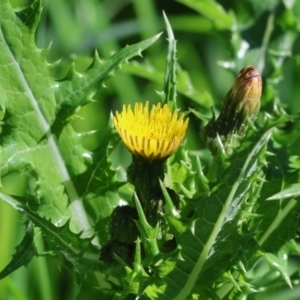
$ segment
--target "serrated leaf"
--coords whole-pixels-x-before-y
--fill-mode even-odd
[[[246,245],[249,239],[253,238],[253,234],[248,236],[240,236],[237,231],[239,217],[242,210],[242,204],[247,197],[247,192],[250,191],[257,175],[262,166],[262,158],[267,144],[270,138],[272,129],[262,136],[258,133],[248,138],[248,146],[245,146],[230,159],[230,173],[227,168],[220,174],[221,182],[215,192],[205,199],[202,199],[195,203],[195,210],[197,214],[191,222],[190,229],[187,230],[176,240],[180,247],[181,260],[167,260],[162,263],[159,270],[163,272],[162,277],[165,283],[160,286],[161,292],[160,299],[186,299],[191,292],[196,284],[207,286],[210,280],[214,281],[216,275],[225,270],[230,259],[233,261],[237,258],[243,244]],[[150,293],[152,286],[150,286],[145,290],[145,294]],[[173,217],[169,217],[169,221],[172,222]]]
[[[166,68],[164,80],[164,86],[163,91],[164,95],[164,99],[163,103],[168,103],[169,107],[172,108],[177,108],[176,97],[176,46],[176,42],[171,26],[165,13],[163,11],[163,14],[166,25],[168,36],[168,41],[169,45],[168,49],[168,53],[166,61]]]
[[[119,205],[121,199],[118,193],[118,188],[125,183],[117,181],[116,176],[116,172],[112,165],[111,161],[109,157],[112,151],[120,141],[120,139],[116,132],[112,127],[112,124],[109,124],[107,132],[100,145],[92,152],[93,163],[88,165],[85,171],[74,178],[74,183],[78,191],[84,202],[84,206],[87,212],[92,216],[95,221],[95,227],[101,244],[105,242],[108,238],[107,227],[109,223],[109,217],[116,206]]]
[[[55,226],[48,220],[39,216],[38,214],[19,204],[16,200],[9,196],[0,193],[0,199],[4,201],[29,218],[35,226],[41,228],[44,238],[51,247],[53,252],[57,254],[62,253],[67,260],[74,271],[83,278],[89,269],[88,267],[93,268],[99,264],[98,257],[98,250],[91,242],[93,238],[82,238],[80,233],[75,235],[70,229],[69,221],[60,227]]]
[[[262,188],[260,198],[255,213],[260,216],[256,221],[256,224],[259,220],[259,226],[257,232],[257,238],[258,242],[264,251],[269,252],[278,251],[286,241],[286,240],[295,238],[297,236],[299,217],[298,213],[300,209],[300,202],[293,199],[283,199],[279,201],[265,201],[270,197],[281,192],[285,187],[298,182],[298,176],[297,172],[290,172],[289,161],[288,148],[284,146],[280,147],[277,145],[275,148],[271,142],[269,148],[270,155],[267,159],[269,167],[265,169],[265,182]],[[277,130],[273,137],[277,140],[281,140],[281,135],[286,136],[285,131],[279,132]],[[281,125],[279,121],[277,125],[280,129]]]
[[[49,243],[55,256],[63,254],[66,259],[65,264],[76,273],[80,284],[89,271],[100,266],[98,248],[91,243],[100,245],[95,233],[98,222],[106,219],[114,206],[118,204],[119,198],[116,190],[122,183],[116,182],[115,173],[109,160],[114,135],[109,131],[106,139],[98,152],[91,153],[85,150],[82,145],[83,135],[76,133],[70,123],[74,114],[83,105],[88,103],[101,85],[132,57],[138,55],[158,39],[159,35],[139,43],[126,47],[108,59],[101,61],[96,52],[92,65],[81,75],[73,67],[63,80],[55,81],[50,75],[50,65],[46,60],[48,49],[38,49],[35,43],[35,32],[41,13],[41,0],[36,0],[28,7],[15,12],[7,0],[1,1],[0,17],[1,21],[0,40],[0,70],[1,92],[0,105],[4,115],[0,140],[0,167],[1,177],[13,173],[27,173],[31,181],[27,194],[21,197],[12,197],[1,193],[1,199],[22,213],[38,227],[42,229],[44,237]],[[11,265],[3,271],[4,275],[19,267],[21,263],[14,259]],[[83,204],[96,196],[104,196],[95,206]],[[21,264],[27,263],[34,254],[23,250],[16,253],[30,254]]]
[[[25,234],[20,244],[16,247],[16,251],[12,258],[11,262],[0,272],[0,280],[4,278],[19,268],[23,266],[27,266],[27,265],[36,254],[37,256],[37,250],[34,243],[34,238],[33,225],[31,222],[27,227]]]
[[[207,196],[209,192],[208,180],[206,178],[203,173],[200,161],[198,157],[196,159],[196,170],[193,170],[193,166],[190,158],[187,152],[181,148],[167,161],[168,167],[168,175],[170,179],[170,183],[166,183],[179,195],[184,195],[187,199],[196,198],[200,196]]]
[[[55,224],[64,224],[69,218],[72,231],[79,233],[83,230],[85,236],[92,236],[94,232],[94,224],[96,220],[89,217],[83,206],[83,200],[74,184],[73,178],[87,169],[87,164],[94,164],[93,159],[82,146],[82,139],[74,130],[69,123],[69,119],[80,106],[86,104],[102,83],[119,69],[121,65],[140,53],[158,39],[159,35],[137,44],[126,47],[109,59],[101,61],[96,53],[93,63],[85,73],[67,76],[63,81],[54,81],[49,74],[49,65],[46,60],[47,49],[38,49],[34,42],[35,31],[41,11],[41,2],[37,0],[29,7],[15,13],[8,0],[4,0],[1,6],[0,16],[1,22],[0,49],[0,73],[2,96],[0,100],[0,104],[5,112],[4,118],[5,124],[0,138],[1,146],[1,177],[14,172],[28,172],[36,181],[36,188],[31,195],[30,201],[34,203],[41,217],[45,217]],[[29,200],[24,198],[23,203]],[[86,186],[87,182],[81,183]]]
[[[292,286],[289,275],[288,276],[287,263],[287,257],[282,258],[284,259],[279,259],[278,257],[271,253],[265,253],[265,257],[272,268],[280,272],[286,282],[289,286],[291,289],[292,287]]]

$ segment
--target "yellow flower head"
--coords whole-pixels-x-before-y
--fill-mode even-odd
[[[160,160],[168,157],[175,152],[182,142],[186,132],[188,124],[188,119],[184,120],[184,114],[178,115],[177,111],[171,112],[167,104],[165,104],[162,108],[160,103],[153,105],[151,110],[149,113],[149,102],[144,103],[136,103],[133,112],[130,105],[127,106],[123,105],[123,109],[121,113],[117,112],[114,118],[114,124],[119,134],[129,151],[135,155],[140,156],[149,160]]]

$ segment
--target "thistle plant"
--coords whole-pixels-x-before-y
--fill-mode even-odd
[[[31,1],[26,8],[13,7],[11,3],[22,5],[26,2],[2,0],[0,8],[0,234],[0,299],[64,300],[125,299],[159,300],[232,299],[296,299],[299,294],[299,237],[299,149],[300,131],[298,78],[299,74],[299,6],[297,1],[266,1],[260,5],[250,0],[241,8],[239,0],[225,1],[175,1],[172,5],[176,15],[166,10],[164,1],[157,1],[157,12],[150,1],[126,2],[135,14],[134,22],[111,24],[107,18],[118,20],[117,10],[123,7],[95,1],[76,1],[72,10],[67,10],[72,1]],[[225,98],[220,114],[209,119],[211,107],[216,107]],[[145,38],[133,36],[128,40],[128,29],[140,29]],[[72,22],[69,12],[81,12],[80,21]],[[54,64],[54,58],[69,57]],[[181,13],[183,6],[189,7],[185,15]],[[226,86],[233,86],[226,95]],[[53,39],[52,46],[45,45]]]
[[[164,180],[164,164],[167,158],[173,154],[183,142],[188,124],[188,119],[184,120],[184,114],[179,115],[176,109],[173,113],[166,103],[162,108],[160,103],[152,106],[149,112],[149,101],[146,101],[145,106],[141,103],[136,103],[133,112],[130,106],[124,106],[121,113],[117,112],[114,121],[115,126],[120,136],[128,149],[132,154],[132,162],[127,171],[127,178],[130,183],[134,185],[137,197],[141,203],[147,219],[150,225],[154,227],[159,225],[161,232],[157,234],[157,238],[164,239],[168,239],[167,234],[166,225],[162,216],[165,212],[165,203],[159,180]],[[111,240],[117,240],[124,239],[123,234],[118,237],[120,230],[120,223],[125,223],[121,227],[125,235],[131,232],[130,228],[134,227],[134,223],[138,218],[137,210],[131,207],[124,206],[122,207],[116,207],[112,215],[111,222]],[[130,233],[131,244],[129,241],[129,247],[137,239],[138,233]],[[130,214],[116,213],[121,212],[130,212]],[[178,202],[176,195],[173,202]],[[105,256],[101,254],[101,258],[105,260]]]
[[[184,120],[184,114],[178,117],[177,111],[171,112],[166,103],[162,108],[160,103],[153,106],[149,113],[149,102],[147,101],[144,107],[142,103],[135,104],[134,112],[129,108],[124,107],[121,114],[117,113],[114,122],[115,126],[126,146],[133,154],[132,158],[133,160],[131,165],[128,169],[128,181],[134,185],[137,189],[138,195],[142,196],[142,200],[146,202],[150,199],[161,193],[159,182],[159,177],[162,181],[164,172],[163,167],[164,161],[178,149],[184,138],[188,124],[188,119]]]

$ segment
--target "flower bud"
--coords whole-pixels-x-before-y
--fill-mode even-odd
[[[253,119],[258,113],[260,106],[260,100],[262,89],[262,81],[259,73],[254,66],[247,66],[240,71],[231,89],[227,94],[219,117],[216,119],[214,115],[207,125],[202,129],[201,134],[202,139],[207,143],[211,143],[212,139],[216,139],[217,133],[224,142],[230,134],[238,132],[240,135],[244,132],[243,128],[248,119]]]
[[[132,244],[123,243],[115,240],[109,240],[109,241],[105,243],[102,247],[100,251],[100,260],[102,261],[109,266],[116,266],[118,265],[118,261],[115,256],[116,255],[122,260],[129,265],[131,265],[133,261],[134,253],[134,245]]]
[[[111,238],[120,242],[129,244],[135,242],[138,236],[138,230],[135,223],[135,220],[138,220],[138,214],[136,209],[127,205],[123,206],[117,206],[113,211],[111,217],[110,228],[110,232]]]

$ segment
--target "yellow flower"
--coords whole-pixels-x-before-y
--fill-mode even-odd
[[[165,104],[162,108],[160,103],[153,105],[151,110],[149,113],[149,102],[144,103],[136,103],[133,112],[130,105],[127,106],[123,105],[123,109],[121,113],[117,112],[114,118],[114,124],[119,134],[129,151],[135,155],[140,156],[149,160],[161,160],[168,157],[175,152],[182,142],[186,132],[188,124],[188,119],[184,120],[184,114],[178,115],[177,111],[171,112],[167,104]]]

